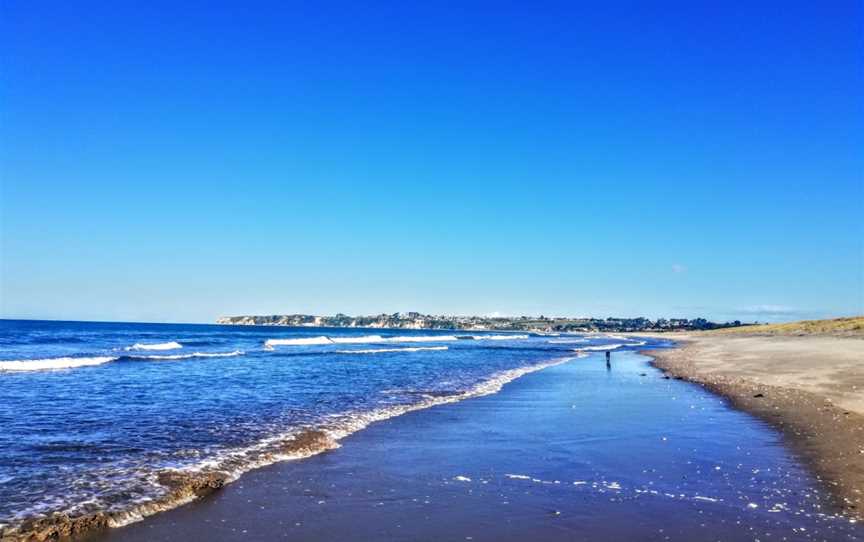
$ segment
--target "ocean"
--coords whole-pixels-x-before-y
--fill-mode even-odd
[[[319,451],[290,448],[293,438],[311,429],[324,431],[335,441],[375,421],[427,406],[491,392],[526,371],[578,355],[577,350],[602,344],[621,349],[634,342],[608,338],[582,343],[579,338],[552,343],[549,338],[512,333],[460,332],[156,324],[25,321],[0,320],[0,524],[61,510],[72,515],[101,511],[111,512],[118,524],[137,519],[145,506],[165,495],[168,489],[159,482],[159,474],[172,469],[195,472],[217,470],[233,478],[254,467]]]
[[[304,458],[339,446],[340,440],[378,421],[423,408],[496,393],[504,385],[528,373],[569,362],[602,367],[604,351],[611,351],[613,362],[630,350],[668,346],[668,342],[608,335],[546,335],[493,332],[66,322],[0,320],[0,525],[13,526],[26,519],[61,512],[74,516],[99,512],[107,513],[113,526],[124,525],[190,500],[169,483],[172,475],[204,476],[217,472],[229,483],[247,471],[280,461]],[[743,472],[742,485],[766,475],[771,491],[783,496],[782,505],[824,515],[822,499],[806,475],[779,476],[787,464],[797,464],[778,446],[777,433],[737,412],[733,427],[715,415],[688,417],[686,426],[664,428],[664,435],[703,442],[747,434],[748,456],[760,457],[759,473]],[[610,416],[589,433],[609,434],[647,430],[638,416],[653,416],[638,405],[651,405],[635,385],[625,392],[634,416]],[[594,460],[615,465],[614,446]],[[688,480],[688,492],[699,495],[699,480]],[[692,385],[670,380],[686,396]],[[806,496],[789,505],[790,495]]]

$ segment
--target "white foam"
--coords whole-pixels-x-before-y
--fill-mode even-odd
[[[576,351],[605,351],[614,350],[623,347],[628,347],[641,346],[646,344],[646,341],[633,341],[625,337],[614,335],[609,335],[605,338],[612,338],[629,342],[606,344],[608,345],[596,345],[580,347]],[[590,340],[582,338],[584,339],[567,339],[549,340],[548,343],[555,344],[563,344],[587,342]]]
[[[445,346],[434,346],[430,347],[414,347],[392,348],[369,349],[347,350],[339,350],[335,353],[344,354],[375,354],[382,353],[405,352],[432,351],[437,351],[448,350],[449,347]]]
[[[320,345],[333,344],[333,341],[329,337],[323,336],[317,337],[298,338],[290,339],[269,339],[265,341],[265,347],[282,346],[293,346],[316,345]]]
[[[201,352],[197,352],[186,354],[160,355],[136,356],[129,356],[135,359],[162,360],[175,360],[195,358],[222,357],[231,357],[243,355],[245,353],[239,349],[231,352],[217,352],[213,353]]]
[[[493,394],[501,390],[504,385],[524,375],[570,361],[574,357],[565,357],[530,366],[499,372],[468,390],[458,394],[442,396],[430,396],[417,404],[387,406],[373,411],[362,413],[349,413],[331,416],[329,423],[321,427],[333,440],[333,447],[339,447],[341,439],[362,429],[375,422],[395,417],[410,412],[438,405],[457,402],[470,398]],[[283,443],[297,434],[298,429],[294,428],[288,432],[271,436],[262,440],[251,446],[225,451],[217,456],[181,470],[195,472],[215,470],[229,473],[229,481],[235,480],[244,473],[257,468],[280,461],[299,459],[317,454],[323,450],[282,451]]]
[[[349,337],[329,337],[330,341],[337,344],[355,344],[378,343],[383,342],[386,340],[378,335],[369,335],[371,336]]]
[[[514,334],[510,335],[504,334],[506,335],[477,335],[473,336],[473,339],[478,340],[522,340],[530,338],[528,335],[520,335]]]
[[[246,353],[241,350],[236,350],[231,352],[215,352],[211,353],[207,352],[196,352],[192,355],[195,357],[230,357],[243,355]]]
[[[609,351],[617,349],[626,345],[622,344],[610,344],[608,345],[602,345],[590,346],[582,347],[575,350],[577,351]]]
[[[454,335],[414,335],[383,337],[379,335],[368,335],[355,337],[331,336],[307,337],[301,338],[271,339],[265,340],[265,348],[271,348],[278,346],[301,346],[343,344],[366,344],[399,343],[451,342],[461,339]],[[478,335],[466,336],[476,340],[516,340],[527,339],[530,335],[516,335],[503,334],[499,335]]]
[[[175,341],[169,341],[171,342],[159,343],[137,343],[126,348],[127,351],[132,350],[150,350],[159,351],[179,349],[183,347],[181,344]]]
[[[331,439],[329,445],[318,447],[302,447],[298,449],[286,449],[285,443],[299,435],[304,428],[296,428],[261,440],[251,446],[226,450],[209,459],[185,467],[173,469],[182,472],[196,473],[216,471],[227,474],[226,483],[234,481],[245,472],[280,461],[300,459],[339,447],[339,440],[375,422],[437,405],[456,402],[473,397],[496,393],[507,383],[529,373],[566,362],[575,358],[571,356],[531,366],[496,373],[487,380],[462,393],[444,396],[429,396],[424,401],[411,405],[395,405],[364,413],[347,413],[329,417],[329,422],[317,429],[325,432]],[[192,494],[185,498],[164,502],[146,497],[134,503],[132,507],[123,511],[111,511],[108,522],[110,527],[118,527],[141,520],[148,516],[194,500],[196,496]],[[468,477],[459,477],[457,481],[464,482],[471,481]]]
[[[418,336],[399,336],[389,337],[385,340],[388,342],[400,343],[423,342],[450,342],[459,340],[458,337],[451,335],[440,335],[422,336],[416,335]]]
[[[116,360],[118,357],[102,356],[82,358],[65,357],[31,360],[20,360],[0,361],[0,371],[24,371],[65,369],[78,367],[99,365]]]
[[[508,370],[497,373],[470,389],[458,394],[439,396],[432,396],[417,404],[386,407],[366,413],[352,413],[346,418],[337,421],[334,428],[328,431],[334,439],[339,440],[344,437],[362,429],[374,422],[398,416],[409,412],[423,409],[438,405],[457,402],[470,398],[483,396],[497,393],[508,383],[527,374],[571,361],[575,357],[569,356],[556,359],[535,365]]]
[[[459,340],[456,336],[449,335],[429,336],[405,336],[383,337],[376,335],[369,336],[347,337],[330,337],[326,336],[299,338],[281,339],[268,339],[265,343],[265,347],[271,348],[275,346],[297,346],[345,344],[399,343],[434,342],[445,342]]]

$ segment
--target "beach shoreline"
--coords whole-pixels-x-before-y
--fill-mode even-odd
[[[647,358],[624,351],[613,355],[612,371],[606,369],[602,354],[538,371],[509,383],[502,392],[421,410],[379,422],[346,438],[341,448],[297,462],[281,462],[251,472],[213,496],[107,533],[98,542],[158,542],[203,536],[215,542],[255,539],[324,540],[528,540],[717,540],[752,540],[755,533],[801,539],[800,532],[821,539],[855,539],[860,527],[831,513],[830,502],[809,474],[785,450],[779,435],[745,414],[729,408],[721,399],[696,387],[664,379],[662,373],[651,369]],[[616,442],[615,453],[609,454],[609,442]]]
[[[278,445],[282,452],[278,457],[271,453],[265,459],[238,472],[230,473],[222,469],[194,471],[166,470],[159,474],[160,483],[169,490],[161,498],[121,511],[100,511],[78,515],[56,512],[46,516],[31,518],[11,528],[6,528],[0,523],[0,542],[41,542],[51,540],[89,540],[111,530],[127,526],[205,498],[238,480],[245,474],[280,463],[305,459],[341,447],[339,441],[373,424],[414,412],[498,393],[505,385],[526,375],[578,359],[584,355],[575,353],[534,364],[495,373],[468,390],[460,393],[437,395],[423,401],[397,409],[370,413],[362,423],[348,430],[327,428],[305,429],[282,439]]]
[[[864,520],[864,394],[864,341],[860,338],[829,336],[725,335],[713,333],[673,334],[649,335],[675,340],[680,346],[668,349],[650,349],[642,352],[655,360],[651,363],[671,377],[695,383],[725,398],[736,408],[751,414],[775,427],[833,497],[837,507],[850,518]]]

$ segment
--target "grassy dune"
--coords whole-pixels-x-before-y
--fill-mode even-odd
[[[824,335],[847,336],[857,336],[864,337],[864,316],[851,317],[821,320],[808,320],[778,324],[767,324],[724,329],[707,332],[714,334],[757,334],[780,335]]]

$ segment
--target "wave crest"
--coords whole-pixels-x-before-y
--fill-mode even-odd
[[[385,342],[388,340],[378,335],[369,335],[371,336],[349,337],[328,337],[332,343],[341,344],[353,344],[376,343]]]
[[[610,344],[606,345],[587,346],[575,349],[575,351],[609,351],[614,350],[627,345],[621,344]]]
[[[97,356],[95,357],[64,357],[30,360],[18,360],[0,361],[0,371],[24,371],[47,370],[56,370],[87,366],[92,366],[99,365],[113,361],[119,358],[108,356]]]
[[[173,350],[182,348],[181,344],[175,341],[169,341],[171,342],[159,343],[137,343],[124,349],[128,351],[141,350],[154,350],[158,351],[165,350]]]
[[[275,346],[293,346],[316,345],[320,345],[333,344],[333,341],[329,337],[323,336],[318,337],[301,338],[287,339],[267,339],[265,342],[265,347],[271,348]]]
[[[125,356],[129,359],[140,360],[176,360],[196,358],[225,357],[231,357],[243,355],[246,353],[240,350],[236,350],[231,352],[216,352],[212,353],[202,352],[195,352],[187,354],[150,355],[136,355]]]
[[[626,343],[621,343],[602,345],[588,346],[577,348],[573,351],[609,351],[618,349],[624,347],[633,347],[645,345],[647,343],[644,341],[640,341],[636,342]]]
[[[368,349],[346,350],[339,350],[335,353],[342,354],[372,354],[383,353],[406,352],[431,351],[437,351],[448,350],[449,346],[433,346],[431,347],[415,347],[393,348]]]
[[[447,342],[460,340],[457,336],[451,335],[437,335],[421,336],[396,336],[387,338],[387,342],[398,342],[402,343],[421,342]]]
[[[402,336],[384,337],[377,335],[368,335],[370,336],[347,337],[334,337],[326,336],[278,339],[267,339],[264,344],[266,348],[271,348],[275,346],[306,346],[340,344],[408,343],[423,342],[446,342],[459,340],[459,338],[453,335],[409,336]]]

